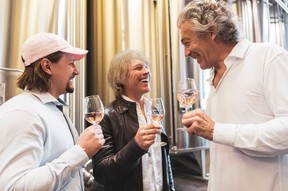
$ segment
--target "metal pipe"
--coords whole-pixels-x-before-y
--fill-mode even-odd
[[[174,99],[171,99],[171,105],[173,106],[171,107],[171,113],[174,114],[173,117],[171,119],[173,121],[171,122],[172,144],[174,146],[176,145],[176,122],[175,121],[176,121],[175,118],[176,117],[175,114],[178,111],[175,111],[174,105],[175,103],[174,103]],[[175,88],[173,86],[174,83],[173,83],[173,68],[172,68],[173,66],[172,66],[173,61],[172,61],[172,56],[170,56],[170,62],[171,64],[170,64],[170,71],[171,71],[171,74],[170,74],[170,80],[171,80],[170,86],[171,86],[171,90],[173,90]],[[171,3],[170,3],[170,0],[168,0],[168,20],[170,21],[168,22],[168,28],[169,28],[169,31],[171,31],[171,14],[170,11],[171,11]],[[171,50],[169,52],[170,52],[170,55],[171,55],[172,52],[172,43],[171,40],[169,40],[169,49]],[[171,32],[169,32],[168,36],[169,35],[169,39],[171,39]],[[173,95],[173,91],[171,92],[172,93],[172,97],[174,97],[175,95]]]
[[[277,2],[279,6],[288,14],[288,9],[287,4],[286,6],[282,0],[275,0],[276,4]]]
[[[10,68],[0,67],[0,70],[5,71],[10,71],[23,73],[23,70],[16,69]]]

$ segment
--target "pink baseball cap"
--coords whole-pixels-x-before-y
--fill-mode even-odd
[[[47,33],[43,32],[45,33],[38,33],[33,35],[23,44],[21,52],[21,56],[23,57],[24,61],[24,65],[27,66],[42,58],[51,54],[59,51],[71,54],[74,58],[75,60],[79,60],[83,58],[87,53],[88,51],[83,49],[72,46],[65,40],[59,36],[55,34],[51,33]]]

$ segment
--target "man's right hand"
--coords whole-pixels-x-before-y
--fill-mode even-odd
[[[91,125],[84,130],[80,136],[77,142],[77,144],[83,148],[87,154],[90,159],[94,154],[96,154],[99,149],[104,145],[105,141],[101,127],[102,126],[96,125]]]
[[[140,127],[138,130],[134,138],[135,142],[137,143],[140,148],[146,151],[148,151],[149,147],[155,142],[155,138],[156,134],[160,134],[161,133],[160,126],[152,125],[146,125],[148,126]]]

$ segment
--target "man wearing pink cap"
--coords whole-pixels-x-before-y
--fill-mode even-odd
[[[63,103],[59,98],[60,95],[74,92],[73,78],[80,73],[74,62],[81,59],[87,54],[87,50],[82,49],[71,46],[68,42],[56,35],[51,33],[38,33],[29,38],[23,45],[21,54],[25,69],[23,73],[18,79],[17,86],[25,91],[9,100],[0,107],[0,157],[1,161],[0,166],[0,191],[13,190],[29,191],[50,190],[72,191],[84,190],[82,171],[82,166],[100,149],[104,142],[102,131],[100,126],[91,126],[85,129],[79,137],[75,128],[68,117],[61,110]]]

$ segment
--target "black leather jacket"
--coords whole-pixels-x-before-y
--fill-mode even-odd
[[[124,100],[121,96],[106,107],[104,119],[100,122],[106,142],[104,144],[109,146],[101,149],[92,157],[93,165],[93,174],[97,182],[103,185],[105,191],[143,191],[142,165],[141,158],[146,152],[139,147],[134,140],[134,138],[139,127],[136,109],[136,103]],[[162,147],[163,188],[163,191],[175,191],[169,154],[169,144],[167,135],[162,132],[161,137],[162,141],[167,142],[167,145]]]

